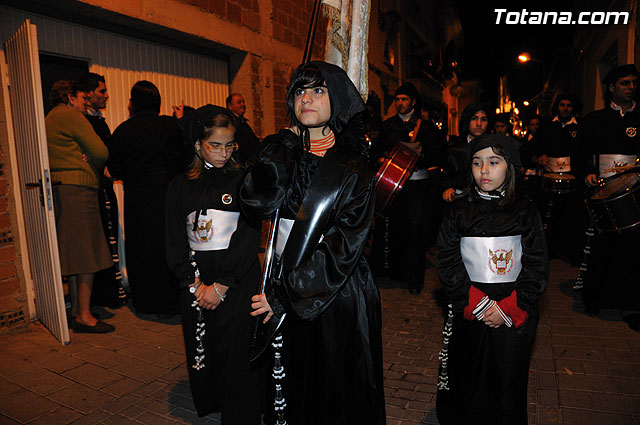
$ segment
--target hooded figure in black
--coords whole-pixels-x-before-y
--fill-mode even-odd
[[[538,322],[538,301],[544,290],[548,276],[546,246],[541,219],[534,203],[516,190],[516,179],[520,164],[517,142],[509,137],[497,134],[480,136],[469,143],[469,178],[471,182],[450,206],[444,215],[437,244],[436,265],[439,278],[450,300],[436,404],[439,423],[443,425],[479,424],[486,425],[527,425],[527,384],[530,359]]]
[[[259,424],[267,373],[265,361],[249,363],[250,311],[250,298],[259,285],[260,271],[258,259],[259,231],[257,226],[240,213],[237,187],[243,175],[243,169],[236,165],[230,155],[236,150],[234,118],[228,109],[206,104],[186,117],[185,141],[194,153],[193,160],[188,170],[175,177],[168,186],[166,197],[166,241],[167,263],[179,282],[179,298],[190,385],[196,409],[199,417],[220,411],[222,424],[248,425]]]
[[[379,295],[363,253],[373,211],[373,176],[368,162],[362,113],[366,109],[355,87],[341,68],[324,62],[311,62],[294,70],[287,94],[287,105],[292,127],[266,138],[262,149],[249,165],[240,192],[244,211],[263,218],[279,208],[282,217],[276,246],[276,277],[267,291],[267,299],[276,316],[286,315],[283,323],[286,411],[286,420],[292,424],[382,424],[386,421],[382,374],[381,315]]]

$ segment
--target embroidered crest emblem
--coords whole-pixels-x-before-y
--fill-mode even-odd
[[[628,162],[624,161],[617,161],[613,160],[612,163],[614,171],[620,171],[620,169],[624,169],[627,166]]]
[[[571,131],[570,130],[570,135],[572,138],[576,138],[577,136],[577,131],[575,130]]]
[[[231,204],[232,200],[232,196],[229,194],[224,194],[221,199],[223,204],[227,205]]]
[[[195,231],[196,240],[202,242],[206,242],[210,240],[213,235],[212,219],[205,222],[204,220],[199,222]]]
[[[513,259],[512,261],[513,250],[506,251],[502,249],[498,249],[493,251],[489,248],[489,267],[491,271],[499,275],[504,275],[509,272],[510,272],[513,266]]]
[[[637,128],[633,127],[628,127],[626,130],[626,135],[629,137],[635,137],[637,132]]]

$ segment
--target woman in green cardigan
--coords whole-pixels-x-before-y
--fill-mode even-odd
[[[112,266],[112,261],[102,229],[98,199],[99,180],[108,156],[108,150],[83,114],[86,107],[85,94],[77,90],[75,82],[63,80],[54,84],[50,93],[50,103],[54,106],[45,119],[51,178],[54,183],[54,202],[61,269],[63,276],[67,276],[73,307],[77,306],[77,314],[71,325],[75,333],[106,333],[116,330],[113,326],[95,318],[90,311],[90,301],[94,274],[98,271]]]

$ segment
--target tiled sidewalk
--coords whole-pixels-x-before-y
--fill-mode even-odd
[[[33,424],[217,424],[220,419],[215,415],[199,419],[195,414],[188,388],[180,325],[175,321],[162,322],[136,317],[127,307],[107,312],[115,316],[108,320],[117,326],[116,333],[105,335],[72,334],[72,344],[65,346],[59,345],[41,324],[31,325],[29,332],[0,335],[0,424],[28,423]],[[552,261],[551,282],[541,304],[542,315],[531,369],[529,398],[530,425],[575,424],[640,425],[640,334],[629,330],[615,311],[604,311],[597,319],[584,315],[576,294],[569,286],[576,272],[560,261]],[[434,406],[443,320],[442,310],[436,301],[440,287],[431,268],[427,274],[425,291],[419,296],[413,296],[390,280],[380,280],[383,305],[385,389],[389,425],[437,424]]]

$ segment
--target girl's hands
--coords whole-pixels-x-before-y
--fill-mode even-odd
[[[194,295],[200,306],[201,307],[208,310],[213,310],[218,307],[218,306],[222,300],[215,290],[214,285],[207,285],[201,284],[197,289]],[[229,288],[227,286],[216,283],[218,290],[223,296]]]
[[[486,311],[482,320],[484,324],[488,326],[493,328],[497,328],[505,324],[504,320],[498,311],[496,306],[492,306],[489,310]]]
[[[264,313],[268,313],[262,323],[267,323],[274,314],[272,309],[267,301],[265,293],[259,295],[253,295],[252,300],[251,308],[254,310],[249,314],[252,316],[258,316]]]

